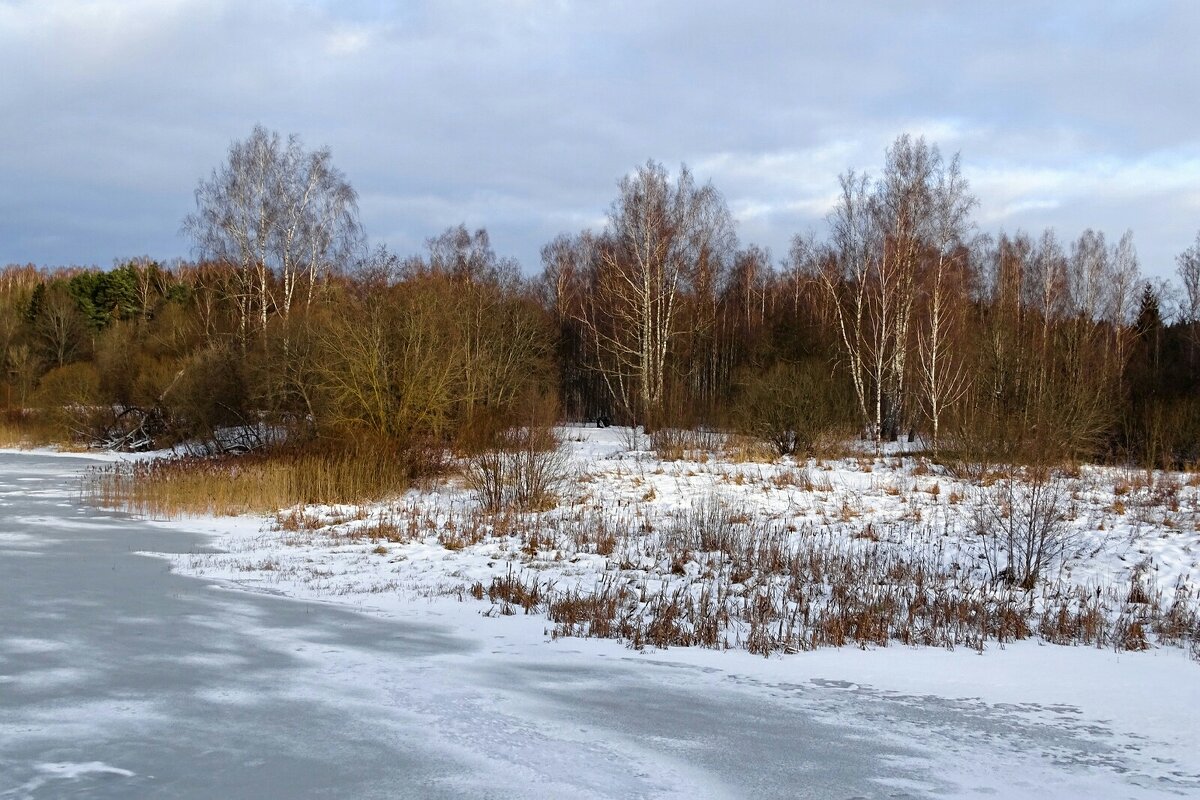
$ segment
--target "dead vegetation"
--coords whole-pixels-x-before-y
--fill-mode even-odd
[[[359,547],[377,563],[401,562],[416,550],[467,551],[448,575],[444,590],[488,603],[495,614],[545,614],[551,636],[618,638],[634,648],[684,646],[745,649],[763,655],[836,647],[928,646],[979,650],[1033,637],[1049,643],[1134,651],[1159,646],[1180,646],[1200,660],[1200,598],[1187,581],[1160,589],[1151,568],[1141,566],[1119,585],[1072,577],[1067,565],[1087,562],[1079,533],[1108,519],[1115,498],[1165,529],[1173,500],[1179,510],[1172,525],[1195,519],[1194,496],[1171,476],[1133,478],[1117,493],[1110,472],[1032,473],[994,468],[977,484],[964,483],[923,461],[859,459],[773,464],[696,461],[672,464],[640,453],[607,465],[597,461],[574,483],[558,477],[552,493],[531,492],[538,475],[562,475],[566,466],[560,438],[541,443],[516,434],[499,453],[503,465],[548,458],[546,470],[489,472],[489,451],[466,459],[469,495],[411,494],[384,506],[314,509],[300,505],[275,517],[277,531],[339,547]],[[163,515],[163,499],[177,490],[173,461],[104,469],[95,485],[107,491],[131,469],[140,480],[116,489],[158,488],[123,500],[126,508]],[[237,506],[239,483],[261,491],[266,474],[254,472],[254,457],[202,462],[223,465],[203,483],[186,484],[191,497],[205,497],[201,511]],[[709,489],[688,507],[673,505],[690,480]],[[275,503],[313,490],[270,488]]]
[[[560,439],[551,427],[515,428],[501,436],[496,444],[467,458],[464,473],[467,486],[473,491],[483,508],[489,512],[516,511],[542,511],[550,509],[557,503],[559,491],[570,475],[569,459]]]
[[[275,514],[278,509],[326,503],[366,503],[394,495],[406,488],[414,475],[411,461],[403,453],[384,448],[366,447],[360,449],[263,451],[239,455],[209,456],[186,455],[92,467],[84,477],[83,496],[94,504],[156,518],[209,515]],[[303,526],[303,520],[293,520],[288,523]]]
[[[560,588],[538,568],[506,573],[472,595],[487,598],[503,613],[545,613],[552,624],[551,636],[618,638],[634,648],[684,646],[745,649],[763,655],[804,651],[827,646],[884,647],[894,643],[917,646],[985,648],[1034,637],[1056,644],[1138,650],[1158,644],[1185,646],[1200,658],[1200,608],[1183,584],[1166,594],[1152,588],[1140,572],[1130,587],[1074,585],[1058,580],[1020,581],[947,559],[942,547],[930,533],[906,522],[859,525],[853,533],[842,526],[807,523],[795,529],[766,524],[707,500],[682,513],[660,531],[633,531],[617,537],[612,521],[601,515],[582,515],[543,539],[543,547],[594,553],[610,550],[609,569],[590,588],[573,584]],[[910,542],[908,548],[889,547],[888,542]]]

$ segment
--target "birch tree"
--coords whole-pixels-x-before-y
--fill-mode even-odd
[[[832,238],[831,249],[827,254],[809,255],[807,259],[831,306],[844,359],[864,425],[869,426],[873,441],[879,442],[881,400],[877,389],[883,385],[879,379],[879,362],[872,356],[879,343],[871,341],[868,325],[868,297],[877,233],[869,212],[870,184],[868,175],[851,172],[840,176],[841,192],[840,200],[831,217]],[[805,242],[799,238],[793,245],[793,258],[798,261],[796,249]],[[870,392],[875,392],[875,402],[871,402]],[[874,405],[875,413],[868,409]]]
[[[357,211],[357,196],[343,174],[333,166],[329,148],[307,152],[296,134],[284,139],[259,125],[245,141],[232,142],[225,162],[199,183],[195,192],[196,210],[185,218],[183,228],[192,238],[201,258],[236,266],[238,273],[237,301],[239,338],[244,349],[251,334],[264,332],[272,312],[287,321],[300,292],[311,305],[318,282],[340,262],[347,261],[362,243]]]
[[[700,268],[726,258],[734,246],[732,218],[722,197],[710,184],[697,186],[685,166],[673,180],[662,165],[651,160],[621,181],[619,195],[609,213],[609,226],[600,245],[580,320],[587,332],[599,368],[615,401],[630,415],[657,421],[663,410],[673,340],[685,332],[681,323],[682,306]]]
[[[820,261],[815,272],[833,312],[845,362],[865,424],[877,445],[912,424],[910,375],[912,351],[920,344],[923,353],[919,366],[926,409],[936,405],[939,419],[946,402],[957,393],[954,367],[950,364],[946,334],[951,322],[950,297],[955,288],[948,274],[968,224],[967,216],[974,202],[960,173],[957,157],[945,163],[937,147],[903,134],[889,147],[884,170],[878,181],[852,171],[842,176],[840,199],[831,216],[832,254]],[[917,329],[923,280],[932,281],[934,288],[926,299],[938,308],[929,318],[935,328]]]
[[[1183,291],[1181,302],[1181,320],[1188,331],[1189,361],[1194,363],[1197,347],[1200,343],[1200,233],[1198,233],[1194,243],[1177,257],[1177,272]]]
[[[969,378],[962,355],[955,348],[955,332],[961,324],[967,291],[965,241],[970,225],[968,215],[976,203],[960,170],[959,160],[956,155],[942,172],[936,175],[931,208],[931,222],[927,256],[931,263],[925,282],[927,312],[925,325],[918,335],[920,398],[931,427],[931,442],[935,457],[939,449],[941,423],[947,409],[961,399],[967,391]]]

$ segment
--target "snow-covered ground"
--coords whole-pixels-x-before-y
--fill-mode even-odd
[[[744,551],[759,539],[787,548],[839,554],[830,568],[869,558],[857,580],[888,579],[868,571],[903,569],[902,583],[919,567],[930,592],[992,603],[996,596],[1029,616],[1036,635],[1038,615],[1061,609],[1090,609],[1106,619],[1143,620],[1147,645],[1157,645],[1145,607],[1127,602],[1141,593],[1165,609],[1175,603],[1180,614],[1195,614],[1200,588],[1200,476],[1088,467],[1058,480],[1063,557],[1050,561],[1033,593],[1001,588],[989,571],[986,542],[974,528],[981,497],[995,497],[994,491],[920,460],[895,454],[817,461],[738,462],[715,452],[694,452],[685,460],[662,461],[627,429],[564,428],[570,466],[558,507],[541,514],[485,515],[459,478],[408,492],[393,502],[365,507],[313,507],[283,511],[274,518],[206,521],[225,553],[175,558],[174,567],[182,572],[311,599],[328,599],[403,614],[415,598],[463,599],[472,614],[514,611],[509,592],[490,594],[496,604],[465,602],[503,580],[514,579],[549,596],[624,591],[629,606],[642,615],[655,601],[681,591],[694,599],[705,591],[717,592],[734,612],[719,636],[721,646],[747,646],[754,632],[733,606],[759,595],[773,598],[780,616],[797,611],[784,597],[786,576],[741,568],[717,549]],[[816,589],[810,614],[818,614],[822,601],[836,586]],[[1117,646],[1113,632],[1088,643]],[[692,528],[715,525],[705,541]],[[798,635],[799,645],[771,649],[809,649]],[[986,638],[974,648],[997,646]],[[544,626],[564,633],[569,625]],[[931,641],[942,634],[923,631]]]

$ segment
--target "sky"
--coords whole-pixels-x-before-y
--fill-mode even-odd
[[[195,255],[179,224],[194,207],[194,188],[256,124],[332,149],[334,161],[358,191],[361,219],[371,240],[406,256],[449,226],[487,227],[496,251],[537,272],[541,246],[560,232],[602,227],[621,177],[652,158],[674,169],[683,163],[722,192],[737,220],[740,242],[763,245],[782,258],[794,233],[825,233],[840,174],[850,169],[879,172],[888,146],[902,132],[924,136],[948,155],[957,153],[979,204],[974,218],[980,232],[1054,229],[1068,241],[1090,226],[1115,239],[1131,228],[1145,274],[1166,277],[1200,225],[1200,3],[1181,2],[785,2],[685,0],[438,0],[405,2],[310,0],[0,0],[0,263],[107,265],[139,254],[164,259]]]

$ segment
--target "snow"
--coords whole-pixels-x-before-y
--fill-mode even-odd
[[[114,778],[131,778],[136,776],[134,772],[100,762],[48,762],[35,765],[38,775],[24,784],[4,793],[16,797],[32,797],[38,789],[55,781],[65,781],[69,783],[78,783],[81,779],[99,776]]]
[[[970,530],[973,499],[981,489],[924,462],[897,454],[802,462],[735,463],[714,453],[701,453],[691,460],[663,461],[647,451],[628,449],[640,441],[626,429],[564,428],[573,473],[558,508],[541,516],[499,520],[480,516],[475,499],[455,480],[408,492],[393,502],[363,507],[307,507],[269,519],[192,520],[189,524],[215,534],[222,553],[175,556],[172,564],[182,572],[306,599],[329,599],[363,608],[404,614],[415,598],[464,596],[471,587],[513,573],[562,589],[590,592],[602,579],[619,578],[650,594],[683,584],[696,591],[706,567],[697,559],[675,566],[662,561],[660,532],[716,504],[742,521],[782,530],[806,529],[832,545],[852,547],[866,534],[890,552],[963,568],[981,584],[989,579],[980,562],[980,541]],[[1195,476],[1087,467],[1069,481],[1073,547],[1035,600],[1044,604],[1077,587],[1086,592],[1101,588],[1118,601],[1126,597],[1135,578],[1168,602],[1178,587],[1187,598],[1200,597],[1200,482]],[[614,552],[604,556],[571,540],[573,532],[600,518],[620,537]],[[730,587],[734,594],[754,589],[750,583]],[[531,544],[529,530],[546,534]]]

